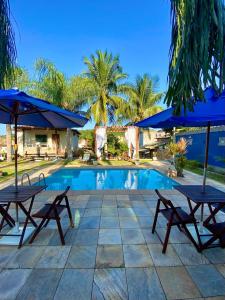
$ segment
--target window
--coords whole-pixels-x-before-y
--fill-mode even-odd
[[[47,143],[47,135],[36,135],[35,138],[36,142],[41,143]]]

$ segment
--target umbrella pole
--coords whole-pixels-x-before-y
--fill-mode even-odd
[[[208,122],[207,130],[206,135],[206,139],[205,154],[204,168],[203,177],[203,193],[205,192],[206,178],[207,174],[208,158],[209,146],[210,130],[210,122]]]
[[[14,141],[14,151],[15,159],[14,157],[15,161],[15,184],[16,192],[18,192],[18,162],[17,158],[18,154],[17,136],[17,121],[18,117],[19,116],[15,115],[15,126]]]

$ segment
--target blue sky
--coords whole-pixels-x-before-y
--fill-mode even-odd
[[[160,90],[165,91],[167,84],[168,58],[170,39],[170,9],[168,0],[115,0],[111,1],[103,0],[66,0],[62,1],[58,0],[51,1],[45,0],[32,1],[28,0],[11,0],[11,10],[13,15],[18,55],[17,63],[25,68],[30,72],[33,72],[33,66],[36,58],[43,57],[53,61],[59,69],[69,76],[82,72],[85,69],[82,60],[84,56],[88,56],[97,49],[108,50],[115,54],[119,54],[124,71],[129,74],[129,80],[132,81],[137,74],[149,73],[153,75],[158,75],[160,80]],[[5,131],[1,126],[1,132]]]

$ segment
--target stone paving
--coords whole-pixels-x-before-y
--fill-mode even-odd
[[[67,229],[69,223],[66,215],[62,216],[63,229],[67,230],[65,247],[61,246],[55,224],[51,222],[39,235],[32,245],[26,244],[19,250],[14,247],[0,246],[0,299],[41,299],[77,299],[81,300],[126,299],[132,300],[159,299],[212,299],[216,300],[225,299],[225,249],[216,248],[207,250],[202,254],[198,253],[184,234],[173,227],[166,254],[162,254],[162,246],[160,240],[164,237],[166,223],[163,217],[159,217],[156,234],[150,233],[157,199],[154,191],[148,191],[144,193],[132,192],[127,193],[107,192],[93,195],[88,193],[80,195],[70,191],[69,198],[76,227]],[[162,192],[176,204],[187,210],[187,202],[178,192],[171,190]],[[56,192],[44,191],[36,199],[34,209],[53,199]],[[220,214],[219,218],[224,220],[224,215]]]

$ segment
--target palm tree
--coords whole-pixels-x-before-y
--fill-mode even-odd
[[[194,95],[194,100],[199,99],[203,99],[203,90],[206,86],[211,85],[219,92],[223,89],[225,82],[225,6],[223,0],[209,0],[205,1],[199,0],[171,0],[172,30],[170,52],[170,62],[168,76],[169,82],[169,86],[165,101],[168,105],[173,105],[176,109],[176,113],[179,114],[182,108],[192,110],[195,101],[187,101]]]
[[[97,50],[94,56],[93,54],[88,58],[84,58],[84,62],[88,70],[83,74],[92,82],[93,93],[90,99],[90,114],[93,115],[96,124],[101,125],[105,125],[109,122],[113,122],[115,110],[121,106],[123,102],[123,98],[118,93],[119,88],[121,81],[127,77],[127,76],[123,71],[120,65],[119,56],[114,56],[106,51],[104,52]]]
[[[81,109],[80,108],[84,106],[87,101],[88,89],[84,87],[88,85],[87,79],[83,78],[80,76],[75,76],[69,79],[60,71],[56,67],[53,63],[45,59],[38,59],[35,65],[37,79],[34,83],[34,88],[32,92],[35,96],[45,99],[61,107],[69,110],[75,112]],[[67,143],[66,150],[68,158],[72,158],[71,144],[72,134],[71,129],[67,128]]]
[[[127,95],[127,100],[117,112],[118,119],[121,121],[127,120],[133,123],[137,122],[147,117],[157,113],[162,110],[162,107],[158,105],[158,104],[164,94],[157,91],[158,78],[152,77],[147,74],[142,75],[144,76],[138,75],[135,80],[135,83],[128,83],[122,86],[121,89],[122,92]]]
[[[16,56],[16,49],[14,35],[11,25],[10,16],[10,6],[8,0],[1,0],[0,3],[0,60],[0,88],[6,88],[6,80],[11,81],[14,76],[13,72],[13,68],[15,64]],[[7,145],[7,160],[11,162],[11,126],[6,124],[6,133],[8,133],[6,141]]]
[[[9,1],[7,0],[1,0],[0,3],[0,58],[0,88],[5,88],[5,81],[7,77],[7,80],[13,79],[13,69],[15,64],[16,58],[16,49],[14,35],[11,25],[10,16],[10,8]]]

